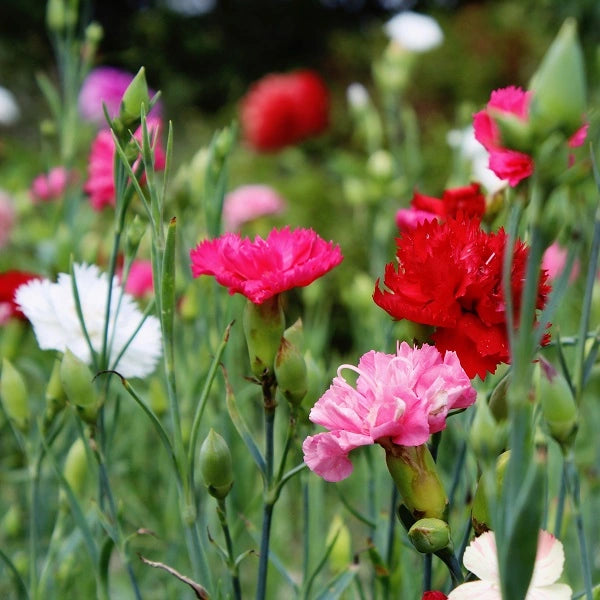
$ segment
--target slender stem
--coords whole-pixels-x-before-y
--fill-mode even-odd
[[[273,504],[269,503],[265,503],[264,507],[263,516],[262,534],[261,539],[258,578],[258,582],[256,596],[256,600],[263,600],[266,596],[266,589],[269,547],[271,523],[273,508]]]
[[[276,481],[279,482],[282,480],[285,470],[285,466],[288,454],[295,436],[297,421],[297,408],[291,404],[287,433],[283,451],[281,457],[278,471]]]
[[[554,528],[554,533],[555,537],[560,538],[560,534],[562,527],[562,523],[564,512],[564,507],[566,498],[567,490],[567,481],[566,466],[567,465],[563,464],[560,487],[557,505],[557,509]]]
[[[225,499],[219,499],[217,509],[217,511],[220,523],[225,539],[229,562],[229,567],[231,574],[235,600],[241,600],[241,587],[239,578],[238,569],[235,563],[235,557],[233,549],[233,545],[227,520],[226,504]]]
[[[423,593],[431,590],[432,576],[432,554],[426,554],[424,557],[423,586]]]
[[[396,514],[396,510],[399,500],[399,493],[396,485],[392,483],[392,491],[390,501],[387,542],[386,547],[386,563],[391,570],[394,556],[395,529],[397,520]]]

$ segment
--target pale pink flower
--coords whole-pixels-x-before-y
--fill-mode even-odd
[[[84,185],[84,190],[89,196],[92,207],[95,211],[100,211],[106,206],[114,206],[115,202],[114,173],[114,159],[116,151],[113,139],[110,130],[100,130],[92,144],[89,160],[88,171],[88,178]],[[156,140],[155,147],[155,170],[164,170],[166,157],[160,141],[161,121],[157,119],[148,119],[148,128],[151,133],[152,138]],[[135,133],[136,140],[141,141],[141,127]],[[137,167],[137,160],[133,167],[134,171]]]
[[[90,72],[83,83],[78,100],[79,111],[83,119],[94,123],[101,127],[106,125],[102,104],[105,104],[110,117],[114,118],[118,115],[121,101],[124,93],[134,77],[132,73],[113,67],[98,67]],[[156,103],[149,116],[160,117],[160,103]],[[149,97],[153,96],[155,92],[149,89]]]
[[[285,202],[274,189],[266,185],[244,185],[227,194],[224,201],[223,210],[223,216],[224,226],[227,231],[236,231],[245,223],[263,216],[279,214],[285,210],[286,206]]]
[[[31,185],[30,192],[31,198],[34,203],[51,201],[62,197],[68,185],[73,180],[73,176],[63,167],[59,166],[51,169],[47,174],[40,174],[34,179]]]
[[[148,260],[134,260],[131,266],[125,287],[125,291],[135,297],[140,298],[153,291],[153,284],[152,263]]]
[[[445,429],[448,410],[470,406],[475,401],[476,393],[455,352],[447,351],[443,357],[434,346],[424,345],[420,348],[412,348],[405,341],[397,346],[396,355],[371,351],[362,356],[357,367],[346,364],[340,366],[331,386],[312,408],[309,417],[312,422],[326,427],[329,431],[307,437],[303,444],[304,459],[309,468],[328,481],[339,481],[349,476],[354,468],[348,456],[350,451],[360,446],[370,445],[389,438],[394,445],[417,446],[426,442],[431,434]],[[346,369],[358,373],[356,388],[352,387],[341,374]]]
[[[14,210],[12,198],[2,190],[0,190],[0,248],[6,246],[8,242],[15,223],[15,210]]]
[[[555,242],[545,250],[542,260],[542,269],[546,270],[549,280],[551,281],[559,277],[563,271],[565,267],[568,251]],[[578,260],[574,261],[569,277],[569,281],[571,283],[577,279],[580,271],[580,264]]]
[[[447,600],[502,600],[497,552],[495,537],[493,531],[487,531],[472,541],[465,551],[463,561],[466,568],[478,577],[480,581],[472,581],[462,584],[450,592]],[[562,543],[547,531],[540,530],[538,538],[538,545],[533,574],[525,600],[570,600],[572,592],[571,588],[565,584],[555,583],[562,573],[564,562],[564,553]]]
[[[311,229],[291,229],[286,227],[280,230],[273,229],[265,240],[258,236],[252,241],[248,238],[242,238],[239,234],[227,233],[213,240],[206,240],[190,251],[192,274],[196,277],[203,275],[213,275],[221,285],[228,287],[230,294],[240,293],[256,304],[261,304],[277,294],[293,288],[306,286],[339,264],[343,258],[339,247],[322,239]]]

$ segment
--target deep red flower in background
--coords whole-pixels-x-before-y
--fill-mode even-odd
[[[306,286],[339,264],[343,259],[339,246],[324,240],[311,229],[291,229],[287,227],[280,230],[273,229],[265,240],[258,236],[252,241],[235,233],[226,233],[218,238],[201,242],[198,246],[190,251],[192,276],[211,275],[222,285],[228,288],[230,294],[240,293],[256,304],[260,304],[279,293],[293,288]]]
[[[452,218],[456,218],[460,213],[464,218],[476,217],[481,218],[485,211],[485,197],[482,193],[480,184],[473,183],[467,186],[449,189],[444,191],[441,199],[424,195],[415,190],[410,208],[399,209],[396,215],[396,221],[398,228],[402,231],[414,229],[419,224],[427,220]]]
[[[12,316],[23,320],[27,320],[25,316],[16,304],[14,298],[16,290],[22,285],[33,279],[39,279],[38,275],[24,271],[10,270],[0,274],[0,325],[6,323]]]
[[[447,596],[443,593],[439,591],[425,591],[422,597],[422,600],[447,600]]]
[[[272,74],[266,76],[254,84],[241,102],[241,123],[245,138],[254,149],[265,152],[275,151],[321,133],[328,125],[329,97],[327,88],[317,73],[309,70],[301,70],[287,74]]]
[[[429,220],[397,239],[398,269],[394,263],[386,264],[383,291],[377,281],[373,298],[376,303],[396,319],[408,319],[414,322],[437,327],[432,339],[440,352],[451,350],[456,352],[464,369],[471,378],[478,374],[483,380],[488,372],[493,373],[500,362],[509,362],[509,347],[506,329],[506,319],[502,281],[503,256],[507,237],[502,229],[495,234],[487,233],[480,228],[478,220],[461,220],[449,219],[444,223]],[[519,318],[521,296],[528,250],[522,242],[517,241],[514,250],[511,279],[515,323]],[[543,308],[550,287],[546,285],[546,274],[542,271],[538,291],[537,308]]]

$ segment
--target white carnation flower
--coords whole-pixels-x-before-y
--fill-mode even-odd
[[[409,11],[404,11],[391,18],[385,25],[385,30],[388,36],[396,43],[405,49],[412,52],[419,53],[426,52],[437,47],[443,42],[444,36],[442,31],[436,20],[429,16]]]
[[[33,280],[19,287],[15,295],[16,302],[32,324],[40,349],[68,350],[84,362],[91,365],[92,357],[77,314],[70,274],[60,273],[56,284],[48,280]],[[161,355],[161,337],[159,320],[149,315],[135,334],[143,317],[132,296],[124,292],[114,277],[112,285],[111,308],[109,317],[108,338],[110,349],[108,367],[117,371],[125,378],[143,377],[153,372]],[[109,288],[108,277],[94,265],[75,264],[74,272],[83,318],[92,347],[99,355],[102,349],[107,297]]]
[[[346,95],[348,103],[351,107],[357,109],[361,109],[367,106],[369,102],[369,94],[367,90],[363,84],[356,82],[349,85],[346,91]]]
[[[19,118],[20,114],[20,110],[13,94],[7,89],[1,86],[0,87],[0,124],[5,125],[13,125]]]

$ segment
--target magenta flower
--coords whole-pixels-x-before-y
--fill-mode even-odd
[[[60,166],[51,169],[47,174],[41,174],[36,177],[31,184],[30,193],[31,198],[34,203],[45,202],[51,201],[62,197],[66,189],[67,185],[71,182],[73,178],[65,168]]]
[[[549,281],[553,281],[561,275],[565,267],[568,253],[566,249],[561,247],[557,242],[553,242],[545,251],[542,260],[542,267],[547,273]],[[575,260],[569,275],[569,282],[572,283],[577,279],[580,271],[580,264],[578,260]]]
[[[195,248],[190,251],[192,273],[196,277],[203,275],[213,275],[221,285],[228,287],[230,294],[241,293],[255,304],[261,304],[277,294],[293,288],[306,286],[339,264],[343,258],[339,246],[323,240],[311,229],[296,229],[292,231],[288,226],[280,230],[273,229],[265,240],[258,236],[252,241],[248,238],[242,238],[239,234],[227,233],[216,239],[203,241]]]
[[[137,298],[142,298],[147,294],[153,292],[153,282],[152,263],[148,260],[134,260],[131,266],[125,287],[126,292]]]
[[[91,71],[86,78],[80,91],[78,103],[80,113],[83,119],[94,123],[99,126],[105,126],[106,122],[102,106],[104,102],[111,118],[115,118],[118,114],[122,97],[124,93],[134,77],[132,73],[112,67],[100,67]],[[149,116],[160,117],[161,110],[160,103],[156,103]],[[153,96],[155,92],[149,89],[149,97]]]
[[[106,206],[114,206],[115,202],[114,173],[114,159],[116,151],[113,139],[110,130],[100,130],[92,144],[89,160],[88,171],[88,178],[84,185],[84,190],[89,196],[93,210],[100,211]],[[164,170],[166,157],[160,141],[160,131],[163,123],[158,119],[148,119],[148,127],[151,137],[156,139],[155,148],[155,170]],[[136,131],[135,136],[141,142],[141,128]],[[136,162],[133,167],[135,171],[138,163]]]
[[[330,387],[311,409],[310,420],[330,430],[307,437],[303,444],[304,459],[309,468],[328,481],[339,481],[349,476],[353,469],[348,453],[357,447],[390,440],[395,444],[405,446],[418,446],[424,444],[431,434],[445,429],[448,410],[470,406],[475,401],[476,393],[455,352],[447,351],[443,357],[434,346],[424,345],[420,348],[412,348],[405,342],[399,344],[395,355],[371,351],[361,357],[357,367],[345,364],[340,366]],[[341,374],[344,369],[355,371],[359,375],[354,389]]]
[[[266,185],[244,185],[227,194],[224,201],[223,212],[223,218],[224,226],[227,231],[236,231],[245,223],[251,221],[260,217],[275,214],[279,214],[285,210],[286,206],[285,202],[274,189]]]

